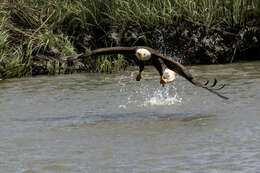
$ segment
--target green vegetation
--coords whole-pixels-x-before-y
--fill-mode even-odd
[[[126,68],[127,64],[127,61],[125,59],[122,55],[118,55],[118,57],[116,59],[112,56],[102,56],[97,58],[96,62],[95,66],[96,65],[95,71],[100,72],[105,72],[107,73],[115,71],[120,71],[122,68]]]
[[[123,31],[127,27],[132,26],[140,32],[152,30],[161,29],[157,26],[177,25],[185,21],[195,23],[210,28],[224,27],[228,30],[245,27],[251,15],[260,13],[260,0],[110,0],[105,2],[104,0],[55,0],[51,1],[39,0],[2,0],[0,3],[0,74],[0,78],[18,77],[36,74],[35,69],[35,55],[43,55],[46,57],[60,57],[86,51],[92,48],[103,46],[111,46],[112,43],[107,40],[109,33],[115,30]],[[85,71],[92,71],[109,72],[119,70],[126,67],[127,63],[121,56],[115,57],[108,57],[98,58],[90,64],[84,64]],[[63,67],[68,68],[69,64],[57,65],[56,60],[51,60],[47,58],[50,64],[55,64],[48,66],[47,73],[52,74],[58,73],[55,68]],[[133,46],[136,43],[128,43]],[[64,74],[69,70],[63,70]],[[144,39],[146,39],[143,33]]]

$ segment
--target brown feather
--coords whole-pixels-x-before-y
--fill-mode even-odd
[[[92,56],[103,55],[120,54],[135,54],[136,48],[137,47],[112,47],[108,48],[101,48],[94,50],[88,52],[80,56],[83,58],[84,57]]]

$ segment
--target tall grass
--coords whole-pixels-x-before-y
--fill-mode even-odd
[[[112,26],[122,26],[122,24],[128,24],[130,23],[142,27],[151,28],[160,24],[170,24],[175,23],[184,18],[193,21],[199,22],[207,26],[221,24],[230,26],[243,24],[246,19],[248,10],[257,9],[258,0],[111,0],[107,1],[99,0],[55,0],[51,1],[37,0],[15,0],[10,3],[6,3],[4,4],[11,13],[12,17],[12,21],[25,29],[30,29],[38,31],[45,28],[52,29],[59,29],[63,32],[76,32],[75,29],[85,29],[89,27],[97,28],[105,31],[105,27],[110,27],[102,24],[108,24]],[[50,18],[46,21],[49,16]]]
[[[101,0],[55,0],[51,1],[39,0],[2,0],[0,3],[0,20],[2,24],[0,26],[0,62],[5,64],[6,69],[23,69],[12,74],[8,72],[3,73],[6,76],[23,76],[31,73],[32,56],[36,54],[63,56],[75,53],[79,51],[82,52],[82,48],[87,50],[104,40],[87,40],[88,44],[84,43],[86,36],[94,36],[99,33],[99,38],[107,34],[113,28],[117,28],[121,29],[130,25],[134,26],[140,31],[158,29],[158,26],[177,25],[185,21],[195,22],[208,27],[214,27],[219,26],[227,28],[240,28],[246,26],[248,19],[248,13],[252,11],[260,14],[260,4],[259,0],[111,0],[107,1]],[[107,57],[107,59],[95,63],[107,65],[101,65],[98,71],[109,71],[110,67],[120,68],[118,65],[107,64],[112,60]],[[118,62],[123,63],[118,58]]]
[[[127,22],[132,22],[138,25],[143,25],[149,27],[153,27],[159,24],[167,24],[176,23],[181,18],[185,18],[195,22],[201,22],[203,25],[210,26],[219,24],[231,26],[236,25],[241,25],[245,22],[247,15],[248,10],[252,9],[256,9],[258,0],[112,0],[104,13],[113,21],[115,25],[120,24]]]
[[[7,53],[8,37],[7,31],[1,29],[2,27],[1,25],[0,28],[0,61],[4,58]]]
[[[127,64],[127,62],[123,56],[122,55],[118,55],[117,58],[116,58],[112,56],[102,56],[97,59],[96,63],[96,67],[95,71],[100,72],[110,73],[112,72],[119,71],[123,68],[126,68]]]

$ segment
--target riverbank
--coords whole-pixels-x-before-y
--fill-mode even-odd
[[[151,1],[133,0],[129,1],[123,0],[112,0],[106,3],[101,0],[73,1],[69,0],[65,1],[57,0],[50,2],[31,0],[26,0],[17,2],[4,0],[0,5],[1,9],[0,16],[1,23],[0,28],[0,78],[18,77],[42,74],[50,74],[69,73],[85,71],[96,72],[111,72],[126,68],[130,64],[121,56],[107,56],[83,61],[65,62],[60,59],[61,57],[83,52],[100,47],[123,46],[149,46],[171,56],[183,64],[205,64],[230,63],[242,60],[260,60],[260,3],[256,0],[219,1],[211,0],[189,1],[174,0],[164,1],[155,0]]]

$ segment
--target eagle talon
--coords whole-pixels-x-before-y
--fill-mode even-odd
[[[162,86],[163,88],[167,82],[165,81],[163,77],[161,77],[160,82],[160,83]]]
[[[136,77],[136,81],[140,81],[142,77],[141,78],[141,73],[139,73]]]

